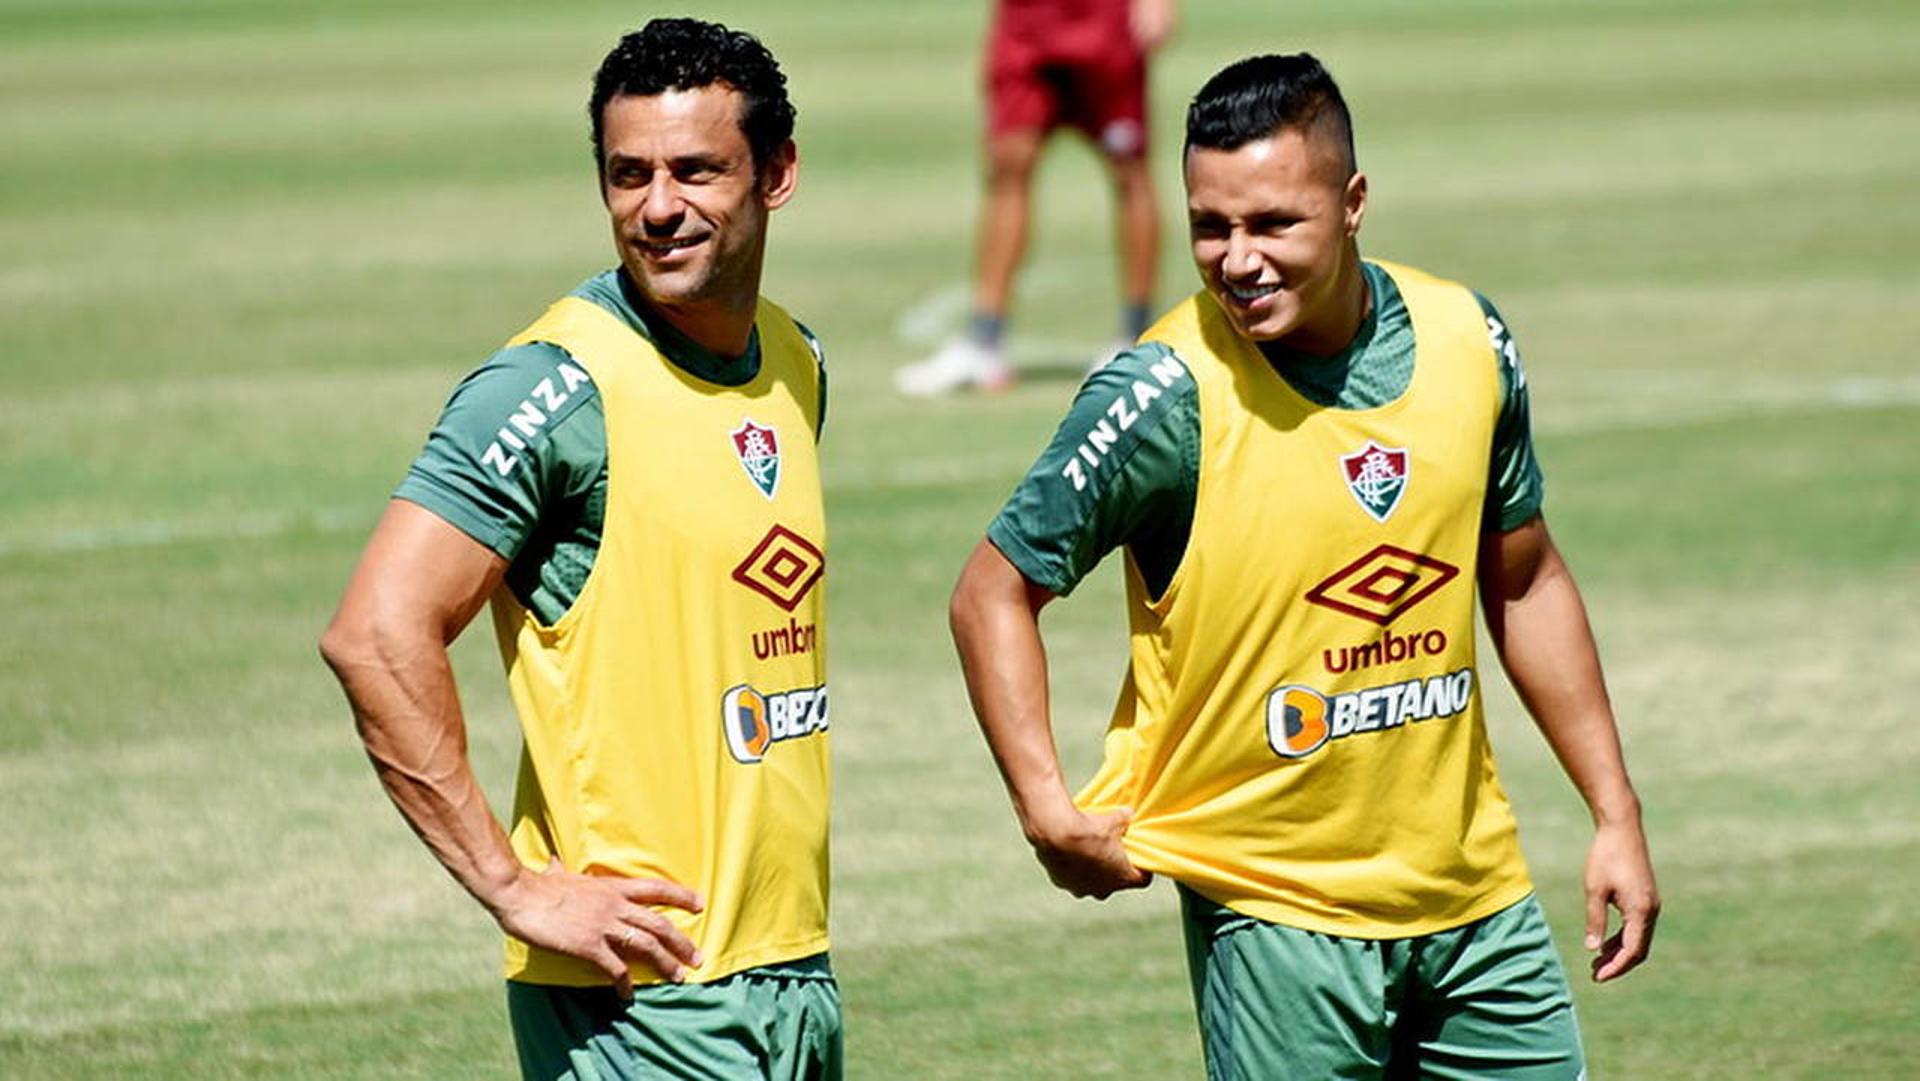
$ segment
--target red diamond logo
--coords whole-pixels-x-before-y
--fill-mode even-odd
[[[786,527],[776,524],[765,535],[751,552],[731,571],[734,580],[766,597],[786,611],[792,612],[812,589],[824,571],[824,554],[818,547]]]
[[[1460,574],[1458,568],[1436,559],[1391,545],[1381,544],[1314,586],[1304,597],[1307,601],[1384,626],[1437,591]]]

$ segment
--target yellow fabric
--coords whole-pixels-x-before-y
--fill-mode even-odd
[[[1469,289],[1384,263],[1413,318],[1416,349],[1411,383],[1398,399],[1367,411],[1319,407],[1292,390],[1204,292],[1179,306],[1144,336],[1170,345],[1197,382],[1202,441],[1194,521],[1184,559],[1161,598],[1150,598],[1130,560],[1131,669],[1106,739],[1104,763],[1077,799],[1087,809],[1134,808],[1125,846],[1137,866],[1170,876],[1233,910],[1274,923],[1353,937],[1396,938],[1442,931],[1499,911],[1531,889],[1511,814],[1486,738],[1474,665],[1474,567],[1500,386],[1483,316]],[[1397,503],[1378,521],[1351,487],[1342,460],[1370,443],[1408,455]]]
[[[763,361],[757,377],[738,388],[706,383],[674,366],[617,318],[586,300],[566,297],[508,344],[544,341],[565,349],[593,377],[604,411],[608,443],[608,489],[602,543],[588,581],[566,615],[544,627],[503,589],[493,600],[494,621],[525,740],[510,841],[528,867],[545,867],[552,856],[575,872],[668,879],[700,891],[708,905],[701,915],[663,910],[703,951],[706,961],[690,978],[705,982],[753,966],[812,955],[826,949],[829,762],[825,729],[823,570],[826,542],[815,448],[818,370],[801,332],[780,309],[762,301],[757,318]],[[608,982],[594,966],[507,939],[506,976],[526,982],[582,986]],[[779,467],[771,498],[756,482],[733,438],[747,423],[775,432]],[[743,711],[760,725],[752,736],[737,726]],[[658,978],[636,964],[636,983]]]

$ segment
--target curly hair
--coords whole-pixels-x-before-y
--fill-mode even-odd
[[[603,121],[605,105],[617,95],[653,96],[670,90],[690,90],[717,84],[732,88],[745,100],[739,123],[757,165],[763,165],[792,135],[796,113],[787,95],[786,78],[773,56],[755,36],[714,23],[688,18],[657,18],[623,37],[603,60],[595,75],[589,105],[596,167],[604,166]]]

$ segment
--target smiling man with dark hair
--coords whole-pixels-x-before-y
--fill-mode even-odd
[[[1355,159],[1349,113],[1334,81],[1311,55],[1251,57],[1218,73],[1192,101],[1184,159],[1190,246],[1204,288],[1149,329],[1139,346],[1089,376],[1051,444],[991,524],[956,585],[951,615],[970,694],[1025,834],[1054,883],[1078,896],[1104,897],[1165,874],[1179,884],[1209,1077],[1576,1081],[1585,1063],[1567,984],[1540,911],[1485,732],[1475,651],[1475,597],[1509,676],[1597,823],[1586,871],[1587,943],[1599,981],[1621,976],[1646,957],[1659,904],[1648,851],[1580,595],[1546,528],[1518,350],[1493,305],[1465,286],[1358,254],[1369,186]],[[1125,552],[1132,660],[1095,778],[1070,796],[1054,749],[1039,612],[1116,547]],[[1622,915],[1619,933],[1605,937],[1609,905]]]
[[[839,998],[827,957],[827,697],[823,656],[824,524],[815,444],[823,418],[825,378],[819,346],[805,328],[759,294],[770,215],[792,198],[799,170],[784,74],[754,36],[694,19],[661,19],[622,39],[596,74],[590,103],[595,163],[620,265],[574,288],[460,384],[375,531],[322,641],[386,793],[429,850],[505,931],[509,1014],[527,1078],[834,1079],[841,1073]],[[474,779],[446,646],[489,601],[525,743],[511,826],[502,828]]]

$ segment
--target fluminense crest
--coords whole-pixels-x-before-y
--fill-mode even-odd
[[[1363,448],[1339,459],[1348,488],[1363,509],[1376,520],[1384,523],[1398,506],[1408,482],[1410,463],[1408,452],[1403,448],[1387,448],[1369,440]]]
[[[739,428],[730,433],[737,454],[749,478],[769,500],[774,497],[780,479],[780,457],[777,434],[774,429],[758,425],[750,419],[745,419]]]

